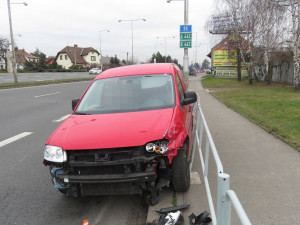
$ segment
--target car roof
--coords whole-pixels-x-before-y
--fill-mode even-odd
[[[142,64],[126,66],[109,69],[101,73],[101,75],[97,76],[95,80],[99,79],[115,77],[126,76],[134,75],[155,74],[173,74],[174,70],[175,64],[171,63],[157,63],[155,64]]]

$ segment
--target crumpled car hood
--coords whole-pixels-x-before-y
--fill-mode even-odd
[[[162,139],[169,127],[173,117],[174,108],[170,108],[168,109],[155,110],[147,111],[109,114],[89,115],[72,115],[60,125],[48,140],[46,144],[62,147],[62,149],[67,150],[98,149],[103,148],[112,148],[136,146],[140,146],[145,144],[150,141]]]

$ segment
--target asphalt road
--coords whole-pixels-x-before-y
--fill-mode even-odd
[[[82,224],[83,219],[88,219],[91,224],[107,224],[105,225],[121,224],[136,225],[145,223],[147,211],[147,207],[139,196],[111,196],[87,197],[79,199],[75,199],[64,196],[56,190],[50,180],[49,169],[42,164],[44,143],[65,116],[71,113],[71,100],[80,97],[89,84],[89,82],[75,82],[77,83],[62,84],[4,90],[0,90],[0,183],[0,216],[1,220],[0,224],[62,224],[67,225]],[[22,135],[25,137],[17,136],[14,141],[11,138],[17,135]]]
[[[56,72],[54,73],[47,72],[43,73],[18,73],[17,75],[19,83],[20,82],[29,82],[38,81],[53,80],[62,79],[79,78],[94,77],[97,75],[91,75],[90,76],[88,72]],[[0,73],[0,84],[3,83],[13,83],[14,81],[13,74],[9,73]]]

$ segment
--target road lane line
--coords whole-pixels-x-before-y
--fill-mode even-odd
[[[0,148],[6,145],[18,140],[27,136],[33,134],[33,132],[24,132],[22,133],[12,137],[0,142]]]
[[[54,92],[56,93],[51,93],[37,96],[34,97],[37,98],[51,95],[59,94],[61,92]]]
[[[60,122],[64,120],[70,116],[72,114],[68,114],[62,117],[52,121],[53,122]]]

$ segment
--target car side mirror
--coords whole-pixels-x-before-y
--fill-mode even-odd
[[[182,101],[182,105],[188,105],[196,102],[197,100],[197,96],[196,92],[190,91],[186,91],[184,94],[184,99]]]
[[[73,99],[72,102],[72,111],[73,109],[73,112],[76,107],[80,99]]]

